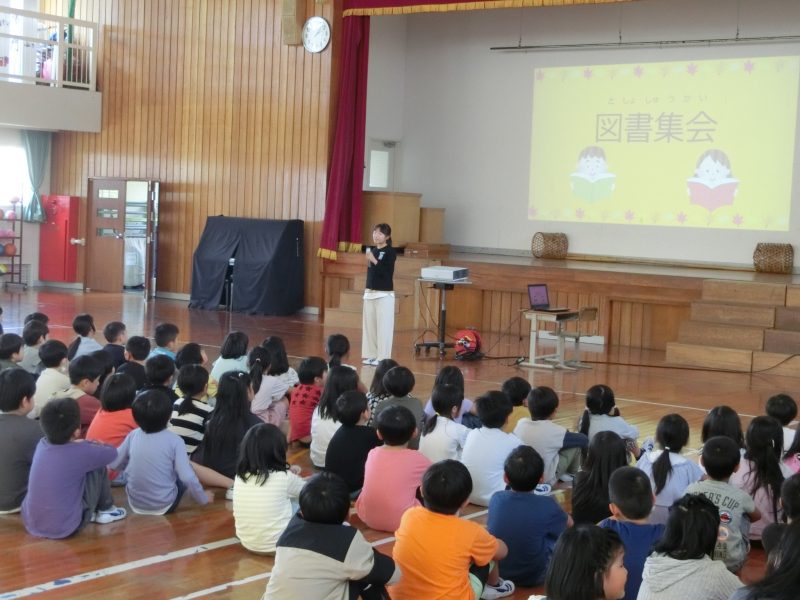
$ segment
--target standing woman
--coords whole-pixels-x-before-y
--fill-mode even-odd
[[[368,266],[363,308],[363,322],[362,353],[364,364],[377,365],[380,360],[391,357],[393,339],[395,298],[393,288],[393,277],[396,253],[391,244],[391,227],[385,223],[375,225],[372,234],[375,246],[367,249],[366,255],[368,262]]]

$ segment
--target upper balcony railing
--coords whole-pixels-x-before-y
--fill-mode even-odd
[[[91,90],[96,91],[96,74],[98,27],[95,23],[13,8],[0,5],[0,81],[12,82]]]

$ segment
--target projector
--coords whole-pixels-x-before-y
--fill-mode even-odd
[[[469,276],[469,269],[460,267],[438,266],[421,268],[421,278],[426,279],[446,282],[461,281],[466,280]]]

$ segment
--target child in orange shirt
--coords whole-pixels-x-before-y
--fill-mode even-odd
[[[131,407],[136,394],[136,384],[132,376],[122,373],[112,375],[106,379],[101,388],[100,395],[101,410],[97,413],[88,428],[86,439],[101,442],[119,448],[129,433],[138,427],[134,419]],[[109,479],[116,485],[125,485],[124,479],[119,479],[120,472],[109,470]]]
[[[422,483],[422,493],[426,506],[408,509],[402,517],[393,551],[393,558],[403,574],[399,583],[390,589],[392,600],[416,600],[423,598],[495,599],[513,595],[515,588],[514,584],[499,577],[496,561],[506,557],[508,550],[504,542],[491,535],[479,524],[459,518],[458,512],[465,507],[472,490],[471,476],[464,465],[454,460],[446,460],[433,464],[425,473]]]

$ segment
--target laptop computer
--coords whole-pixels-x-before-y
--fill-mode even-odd
[[[554,307],[550,306],[548,289],[547,284],[530,284],[527,286],[531,309],[534,310],[550,312],[562,312],[569,311],[569,309],[565,307]]]

